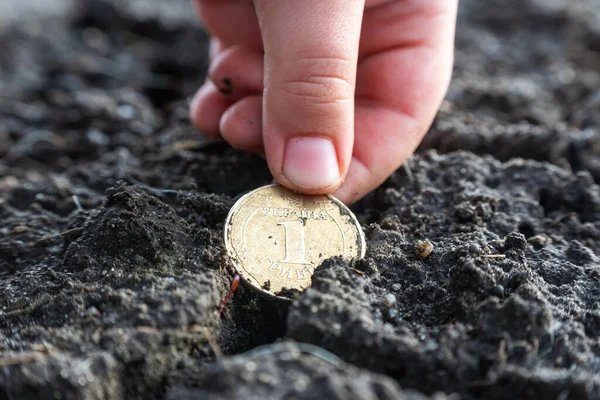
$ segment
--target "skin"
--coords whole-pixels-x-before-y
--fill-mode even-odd
[[[233,147],[264,155],[275,179],[288,188],[309,194],[333,194],[347,204],[353,203],[378,186],[412,154],[429,128],[446,93],[451,76],[458,0],[193,0],[200,17],[211,36],[211,62],[207,80],[194,97],[190,111],[191,122],[206,135],[220,135]],[[335,163],[328,162],[327,154],[333,154]]]

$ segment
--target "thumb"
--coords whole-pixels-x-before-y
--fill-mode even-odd
[[[263,135],[265,155],[273,176],[282,184],[288,188],[310,194],[327,193],[333,192],[342,182],[351,161],[354,136],[354,98],[359,41],[364,4],[364,0],[254,0],[265,51],[265,64],[263,110]]]

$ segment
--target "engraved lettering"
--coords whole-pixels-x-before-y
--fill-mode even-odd
[[[269,267],[268,270],[273,271],[282,269],[280,265],[276,263],[272,263]]]
[[[285,258],[279,262],[299,264],[310,264],[305,257],[305,248],[304,225],[301,220],[292,221],[278,222],[277,225],[283,226],[285,231]]]
[[[307,279],[308,277],[306,271],[306,270],[301,269],[303,270],[299,270],[295,271],[297,272],[298,279]]]
[[[268,268],[268,270],[273,271],[282,269],[281,268],[281,266],[280,266],[271,259],[272,258],[268,256],[264,256],[263,258],[258,261],[261,263],[267,260],[271,263],[270,264]]]
[[[286,268],[281,266],[272,260],[270,256],[266,255],[258,261],[261,263],[268,262],[269,265],[268,270],[271,271],[279,271],[280,276],[284,278],[291,279],[298,279],[302,280],[309,279],[312,274],[314,273],[314,269],[307,267],[305,269],[295,270],[290,268]]]
[[[273,261],[269,256],[264,256],[263,258],[259,260],[260,263],[265,262],[263,261],[269,260],[269,261],[272,265]]]
[[[303,219],[324,220],[328,220],[328,215],[326,211],[322,210],[295,209],[288,208],[261,207],[264,216],[280,217],[284,217],[293,216],[297,218]]]
[[[294,270],[285,268],[282,268],[281,271],[280,275],[288,279],[292,279],[293,278],[293,274]]]

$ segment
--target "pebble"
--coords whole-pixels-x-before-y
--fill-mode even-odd
[[[13,233],[17,234],[22,233],[23,233],[29,230],[30,229],[26,226],[20,225],[13,228]]]
[[[87,315],[91,317],[96,317],[100,315],[100,313],[98,309],[94,306],[90,306],[86,311]]]
[[[431,242],[426,240],[427,241],[422,241],[418,243],[415,250],[416,254],[422,258],[426,258],[432,253],[433,249],[434,248],[432,243]]]
[[[395,295],[390,293],[390,294],[385,295],[384,298],[383,302],[386,307],[391,308],[395,306],[397,302],[396,296]]]
[[[505,291],[504,287],[501,285],[495,285],[491,290],[491,294],[498,297],[504,297]]]
[[[476,243],[471,243],[468,248],[470,253],[477,254],[481,254],[481,247]]]
[[[130,105],[124,104],[117,107],[117,113],[121,118],[126,119],[132,119],[135,115],[135,109],[134,107]]]
[[[258,368],[257,364],[256,363],[252,361],[249,361],[244,364],[244,368],[248,371],[253,372],[257,370]]]
[[[110,139],[108,135],[101,131],[96,129],[91,129],[86,132],[86,137],[89,142],[95,145],[101,146],[105,146],[109,144],[110,144]]]

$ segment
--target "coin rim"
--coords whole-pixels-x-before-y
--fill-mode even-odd
[[[252,190],[240,197],[233,205],[229,211],[225,220],[225,224],[223,232],[223,238],[227,254],[233,263],[237,273],[243,281],[253,289],[271,297],[291,302],[291,298],[276,295],[274,292],[259,287],[247,279],[239,270],[243,270],[241,263],[234,255],[231,247],[228,242],[228,233],[231,225],[230,223],[234,213],[237,204],[242,203],[246,198],[259,191],[273,187],[281,187],[287,190],[301,194],[276,183],[262,186]],[[358,229],[358,237],[360,244],[360,259],[364,258],[366,251],[366,240],[364,232],[360,223],[353,212],[342,202],[333,196],[327,194],[314,196],[326,196],[336,204],[342,210],[347,211],[352,221]],[[311,285],[312,283],[312,274],[311,276]],[[302,194],[304,196],[312,196]]]

